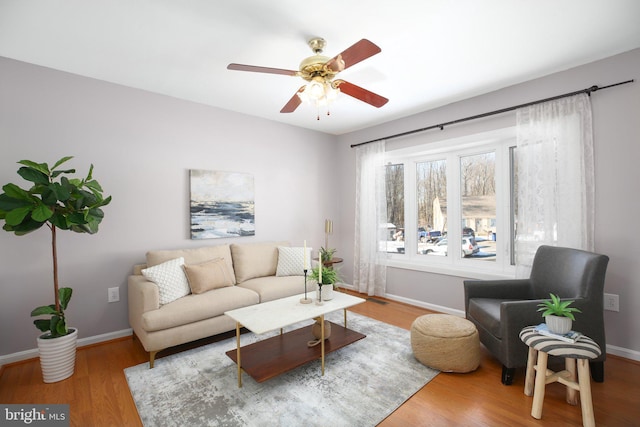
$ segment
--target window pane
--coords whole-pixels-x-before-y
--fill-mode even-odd
[[[404,231],[405,227],[404,212],[404,164],[386,165],[386,189],[388,230],[386,247],[388,252],[393,253],[404,253]]]
[[[447,225],[446,221],[447,215],[446,206],[447,202],[446,185],[446,160],[441,160],[417,163],[416,176],[417,223],[418,241],[417,250],[418,254],[423,254],[443,256],[447,256],[446,241],[442,237],[446,235]]]
[[[495,152],[469,156],[460,157],[460,176],[462,219],[462,246],[461,255],[466,258],[495,261],[496,251],[496,205],[495,182]]]

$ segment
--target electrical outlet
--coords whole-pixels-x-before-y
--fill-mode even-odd
[[[619,295],[615,294],[609,294],[605,293],[604,296],[604,310],[619,312]]]
[[[108,302],[110,303],[119,301],[119,287],[113,287],[108,289]]]

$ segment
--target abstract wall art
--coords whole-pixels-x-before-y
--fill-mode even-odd
[[[202,239],[225,238],[255,235],[254,184],[253,174],[232,172],[199,170],[190,170],[190,221],[191,239]]]

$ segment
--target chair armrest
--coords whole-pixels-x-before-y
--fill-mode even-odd
[[[531,292],[531,285],[529,279],[509,279],[505,280],[464,280],[465,304],[465,312],[468,313],[469,299],[474,298],[510,299],[526,299],[530,298]]]

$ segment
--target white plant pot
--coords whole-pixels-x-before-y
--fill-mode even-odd
[[[78,332],[77,328],[68,328],[74,332],[62,337],[45,339],[41,336],[37,338],[41,366],[44,383],[50,383],[57,382],[65,379],[73,375],[75,366],[76,356],[77,338]]]
[[[572,326],[572,320],[567,317],[563,317],[552,315],[545,316],[545,321],[547,325],[550,332],[558,334],[566,334],[571,330]]]
[[[328,284],[324,284],[322,287],[322,301],[328,301],[332,299],[333,299],[333,291],[334,293],[333,285]],[[316,283],[316,299],[319,299],[319,287]]]

